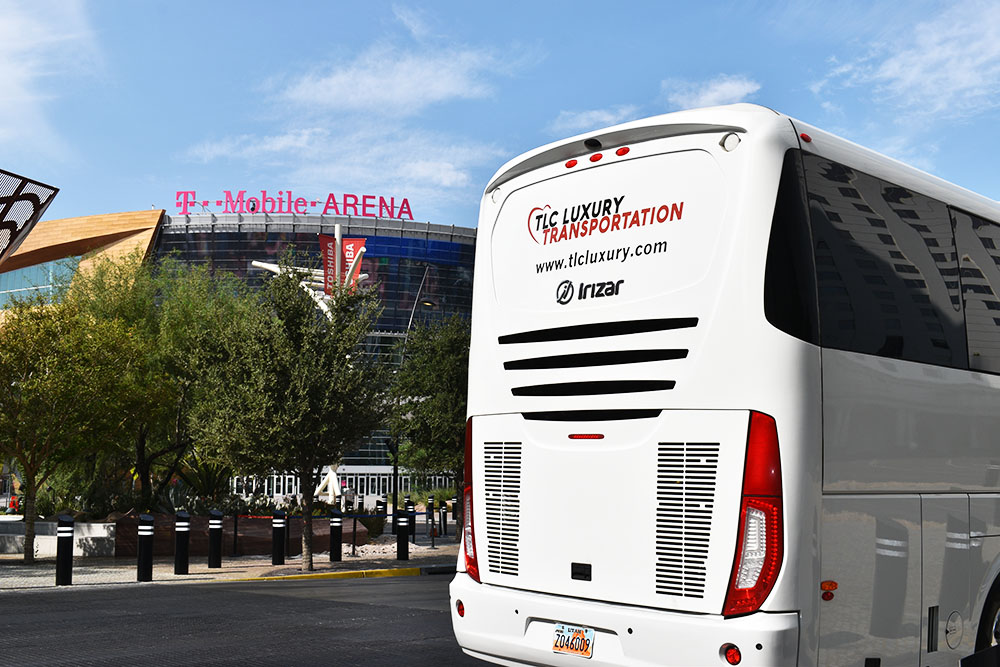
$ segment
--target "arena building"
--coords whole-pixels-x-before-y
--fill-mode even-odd
[[[319,234],[332,236],[338,223],[345,238],[365,238],[365,252],[361,261],[361,273],[369,275],[365,284],[376,284],[384,309],[370,341],[370,350],[390,351],[417,324],[434,321],[453,314],[470,314],[476,229],[419,222],[407,219],[377,217],[377,212],[399,214],[403,207],[364,208],[360,203],[352,211],[371,215],[337,215],[258,212],[252,201],[242,212],[193,212],[186,205],[180,215],[167,215],[164,209],[39,221],[16,250],[0,266],[0,308],[14,295],[35,292],[50,293],[79,266],[102,256],[121,256],[138,250],[150,259],[172,255],[191,263],[202,263],[246,279],[251,285],[261,283],[267,271],[253,266],[254,261],[274,263],[288,245],[319,262],[320,254]],[[387,433],[376,433],[358,450],[346,456],[338,471],[339,480],[360,494],[371,496],[390,492],[392,468],[387,446]],[[276,474],[266,481],[266,493],[277,496],[298,493],[297,479]],[[410,479],[401,477],[401,492],[409,489]],[[434,481],[444,485],[446,477]]]

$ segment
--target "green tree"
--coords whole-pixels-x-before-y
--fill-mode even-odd
[[[107,259],[77,273],[63,300],[98,321],[127,326],[143,354],[137,364],[118,373],[116,390],[111,397],[122,420],[113,441],[117,446],[109,455],[88,457],[82,463],[91,481],[90,493],[101,493],[110,477],[139,488],[138,509],[151,510],[194,447],[189,427],[189,414],[207,370],[222,357],[221,333],[248,308],[242,283],[231,277],[213,275],[207,267],[187,265],[172,259],[149,263],[138,253],[117,260]]]
[[[14,302],[5,312],[0,332],[0,455],[14,460],[21,479],[26,527],[24,562],[34,562],[36,502],[39,489],[63,466],[79,457],[89,447],[98,446],[118,425],[118,416],[106,399],[115,394],[119,373],[129,373],[142,357],[129,329],[120,323],[100,321],[64,303],[49,304],[41,299]]]
[[[467,410],[468,374],[470,331],[468,319],[455,315],[437,324],[419,327],[410,333],[403,347],[403,359],[392,384],[390,429],[400,443],[398,456],[400,464],[416,472],[424,474],[447,472],[453,474],[460,490],[464,480],[464,440]]]
[[[372,291],[343,289],[334,293],[327,318],[318,310],[313,300],[299,286],[305,276],[287,267],[282,273],[268,280],[254,315],[233,325],[225,337],[226,359],[209,373],[214,380],[195,409],[199,437],[214,447],[221,459],[244,473],[264,475],[276,470],[298,474],[301,486],[304,528],[302,537],[303,569],[313,570],[311,517],[321,466],[334,464],[380,423],[384,405],[385,369],[377,359],[363,352],[363,344],[378,316],[378,303]],[[282,261],[286,265],[291,261],[287,255]]]

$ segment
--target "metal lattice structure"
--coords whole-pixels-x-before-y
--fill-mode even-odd
[[[58,192],[58,189],[10,172],[0,170],[0,264],[18,247],[41,217]]]

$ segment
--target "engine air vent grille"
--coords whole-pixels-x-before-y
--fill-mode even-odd
[[[487,562],[490,572],[514,576],[518,576],[521,466],[522,446],[521,442],[486,442],[484,446],[484,464],[485,472],[484,499],[486,522]]]
[[[715,499],[720,444],[716,443],[659,443],[657,469],[656,554],[656,575],[655,587],[658,594],[695,598],[703,598],[706,584],[706,568]]]

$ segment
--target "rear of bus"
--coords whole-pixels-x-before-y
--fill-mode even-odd
[[[778,330],[765,317],[765,267],[785,153],[800,143],[790,119],[758,106],[739,105],[656,117],[546,146],[504,165],[485,192],[480,213],[474,294],[466,456],[465,531],[458,573],[451,586],[453,624],[459,642],[468,654],[500,664],[663,665],[791,665],[813,653],[815,591],[820,484],[819,349]],[[774,298],[794,301],[801,285],[781,284]]]

